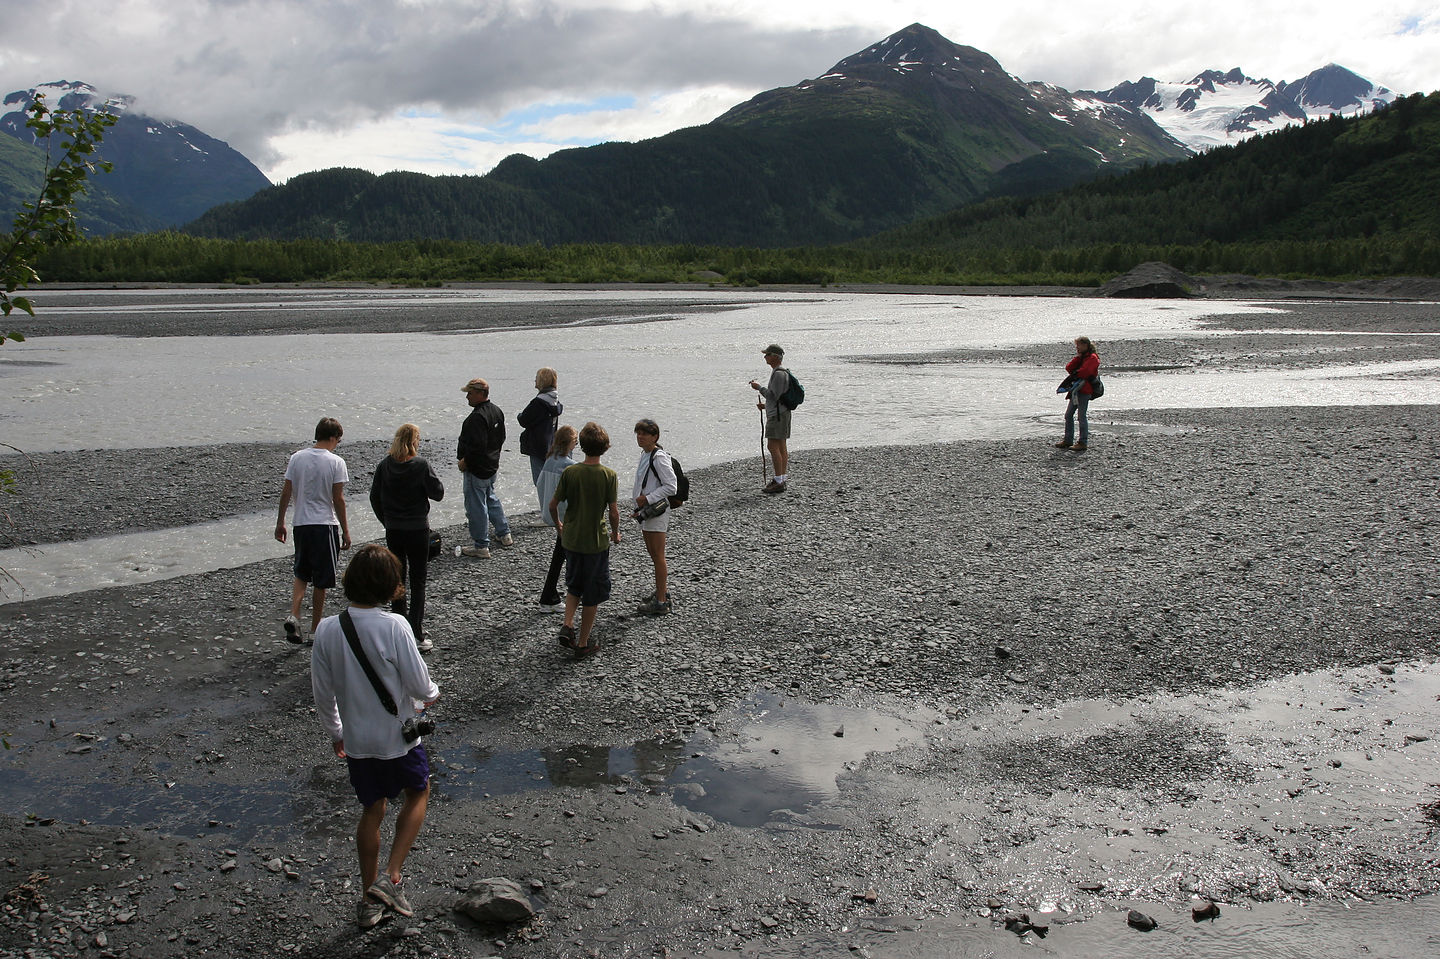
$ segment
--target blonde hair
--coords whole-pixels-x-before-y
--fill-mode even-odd
[[[1075,343],[1081,355],[1087,355],[1096,352],[1093,343],[1088,336],[1080,336],[1075,339]]]
[[[420,430],[415,424],[407,423],[398,428],[388,450],[388,455],[399,462],[415,457],[418,453],[418,445],[420,437]]]
[[[547,367],[537,370],[536,377],[536,385],[537,389],[542,390],[551,389],[556,387],[558,383],[558,373],[552,368]]]
[[[572,452],[578,440],[577,431],[572,426],[564,425],[558,428],[553,438],[546,456],[555,456]]]

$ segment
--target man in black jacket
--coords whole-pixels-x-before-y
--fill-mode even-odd
[[[493,524],[497,544],[505,548],[513,544],[508,521],[494,489],[500,454],[505,438],[504,415],[489,399],[489,388],[486,380],[475,378],[462,387],[472,410],[462,426],[457,449],[458,468],[462,472],[464,500],[472,543],[461,551],[463,555],[478,558],[489,558],[490,528]]]

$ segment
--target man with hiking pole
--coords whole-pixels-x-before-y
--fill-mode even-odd
[[[766,483],[762,491],[771,495],[785,492],[787,487],[788,467],[788,441],[791,431],[791,413],[796,401],[789,405],[781,401],[794,392],[792,385],[798,385],[787,369],[780,366],[784,355],[783,347],[772,343],[763,351],[764,359],[772,369],[767,384],[763,386],[754,379],[748,384],[761,395],[756,405],[764,414],[764,435],[774,469],[775,477]]]

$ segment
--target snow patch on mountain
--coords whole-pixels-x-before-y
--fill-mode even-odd
[[[1335,114],[1350,116],[1371,112],[1392,102],[1397,94],[1332,63],[1292,83],[1275,84],[1266,79],[1253,79],[1237,68],[1227,72],[1207,71],[1186,82],[1163,82],[1147,77],[1103,91],[1080,91],[1074,95],[1078,103],[1113,104],[1141,111],[1194,152],[1201,152],[1313,119],[1323,119]]]

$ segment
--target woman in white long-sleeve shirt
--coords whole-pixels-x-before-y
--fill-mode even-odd
[[[636,511],[650,504],[665,501],[668,507],[658,515],[646,518],[636,517],[640,521],[643,537],[655,570],[655,591],[640,605],[640,612],[652,615],[665,615],[672,609],[668,588],[668,568],[666,554],[666,540],[670,517],[668,498],[678,493],[678,484],[670,456],[659,444],[660,428],[653,419],[640,419],[635,426],[636,441],[642,452],[637,468],[633,491]]]

